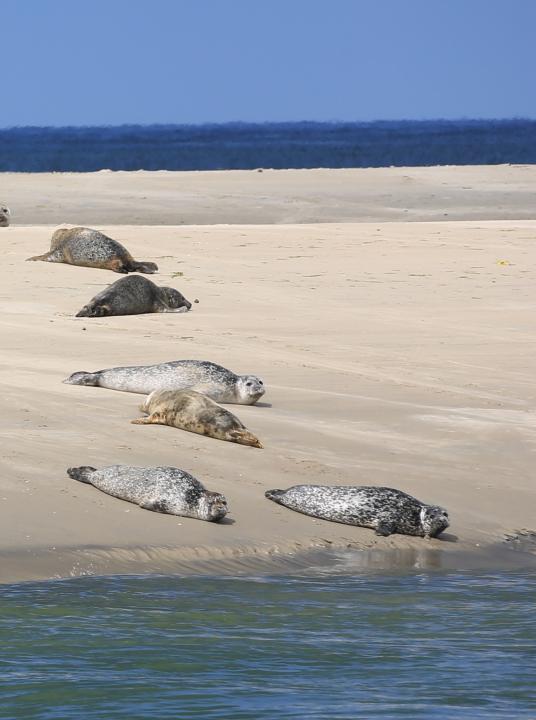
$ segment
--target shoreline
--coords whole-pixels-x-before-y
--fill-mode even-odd
[[[318,542],[307,548],[300,544],[283,548],[233,548],[207,547],[191,548],[162,546],[38,548],[0,552],[2,571],[0,586],[24,583],[54,581],[90,577],[124,576],[145,577],[160,575],[185,577],[206,576],[249,577],[282,575],[289,576],[376,574],[408,574],[426,572],[446,572],[483,571],[503,572],[536,570],[536,539],[532,538],[526,543],[520,542],[518,547],[495,543],[477,547],[441,547],[441,540],[428,547],[418,544],[407,548],[350,547],[345,543]]]

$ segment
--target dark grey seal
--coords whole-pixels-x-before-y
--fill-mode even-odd
[[[374,529],[378,535],[386,536],[395,533],[424,537],[428,539],[436,537],[449,526],[448,513],[442,507],[425,504],[408,494],[394,488],[363,486],[336,486],[298,485],[285,490],[269,490],[264,494],[268,499],[296,511],[322,519]]]
[[[10,211],[8,207],[0,202],[0,227],[8,227],[10,223]]]
[[[192,305],[178,290],[168,287],[160,287],[145,277],[138,275],[132,275],[118,280],[97,295],[77,313],[76,317],[97,317],[154,313],[185,312],[191,309]]]
[[[66,471],[70,477],[81,482],[90,484],[112,496],[138,505],[146,510],[216,522],[220,520],[227,514],[227,503],[224,495],[206,490],[198,480],[188,473],[173,467],[163,467],[145,468],[114,465],[98,469],[87,466],[70,468]]]
[[[30,257],[27,260],[70,264],[80,266],[106,269],[121,273],[139,272],[152,274],[158,270],[157,264],[150,262],[139,262],[134,259],[123,245],[96,230],[82,227],[57,229],[52,235],[50,251],[42,255]]]
[[[76,372],[62,382],[68,384],[100,387],[134,393],[149,394],[156,390],[182,390],[191,389],[209,397],[217,402],[253,405],[265,392],[263,381],[254,375],[239,376],[223,367],[209,361],[187,360],[179,360],[155,365],[110,368],[93,372],[82,371]]]

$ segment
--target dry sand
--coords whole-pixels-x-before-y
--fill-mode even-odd
[[[136,258],[157,261],[161,271],[153,280],[179,288],[189,300],[200,299],[189,314],[80,319],[73,316],[99,290],[119,278],[107,271],[44,263],[24,263],[25,258],[47,250],[51,228],[16,226],[0,230],[2,252],[0,385],[2,394],[0,481],[0,581],[113,572],[178,572],[193,568],[221,573],[256,567],[254,560],[281,558],[290,567],[301,551],[348,547],[372,550],[354,561],[363,564],[441,565],[450,554],[495,546],[507,535],[536,528],[533,468],[536,448],[534,303],[536,282],[536,220],[468,221],[452,222],[380,222],[273,225],[155,226],[98,225],[128,247]],[[167,427],[130,425],[143,396],[61,384],[71,372],[119,365],[152,363],[181,358],[210,359],[238,372],[263,376],[268,389],[262,403],[254,407],[229,406],[263,442],[265,450],[237,446]],[[372,531],[312,519],[266,501],[264,490],[299,483],[391,485],[449,509],[452,525],[441,541],[404,537],[377,538]],[[73,465],[116,464],[180,466],[228,497],[230,520],[218,525],[147,512],[69,479],[64,470]],[[2,199],[13,205],[0,183]]]
[[[133,225],[228,224],[285,224],[331,222],[535,219],[536,165],[498,165],[486,166],[405,168],[290,170],[187,172],[146,172],[46,173],[40,174],[8,173],[0,174],[0,201],[7,203],[13,212],[12,222],[22,224],[51,224],[72,223],[77,225],[124,224]]]

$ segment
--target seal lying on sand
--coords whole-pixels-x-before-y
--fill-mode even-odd
[[[138,275],[132,275],[118,280],[97,295],[77,313],[76,317],[97,317],[165,312],[184,312],[191,309],[191,304],[178,290],[168,287],[160,287],[145,277]]]
[[[209,521],[220,521],[227,514],[227,503],[225,497],[219,493],[207,491],[199,481],[188,473],[177,468],[169,467],[142,468],[119,465],[112,465],[99,470],[88,466],[67,469],[69,477],[90,484],[108,494],[135,504],[147,510]]]
[[[254,434],[250,432],[236,416],[206,396],[191,390],[172,391],[160,390],[152,392],[140,407],[141,411],[147,413],[148,417],[132,420],[132,424],[156,424],[167,425],[218,439],[255,447],[262,448],[262,444]]]
[[[201,393],[220,403],[232,403],[248,405],[254,404],[265,392],[262,380],[252,375],[239,376],[219,365],[208,361],[188,360],[179,360],[155,365],[111,368],[93,372],[80,371],[73,374],[63,382],[67,384],[101,387],[133,393],[148,394],[156,390],[176,390],[191,389]]]
[[[10,223],[10,211],[8,207],[0,202],[0,227],[8,227]]]
[[[264,494],[267,498],[296,511],[322,519],[353,525],[375,529],[376,534],[386,536],[395,533],[431,538],[436,537],[449,526],[448,514],[446,510],[438,506],[427,505],[407,494],[396,489],[379,487],[296,485],[286,490],[269,490]]]
[[[81,227],[67,228],[58,229],[53,233],[50,251],[45,254],[28,258],[28,260],[35,261],[39,260],[48,262],[61,263],[89,267],[107,269],[120,273],[138,272],[145,273],[155,273],[158,269],[157,265],[151,262],[141,262],[135,261],[125,247],[97,230]]]

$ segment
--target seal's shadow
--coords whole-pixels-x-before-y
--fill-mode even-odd
[[[440,538],[438,538],[441,542],[456,543],[457,543],[459,539],[456,535],[449,533],[442,533]]]
[[[218,521],[218,525],[233,525],[236,521],[233,519],[228,517],[224,517],[224,518]]]
[[[272,404],[271,403],[263,402],[259,402],[255,403],[256,408],[257,407],[264,407],[271,408],[272,406]]]

